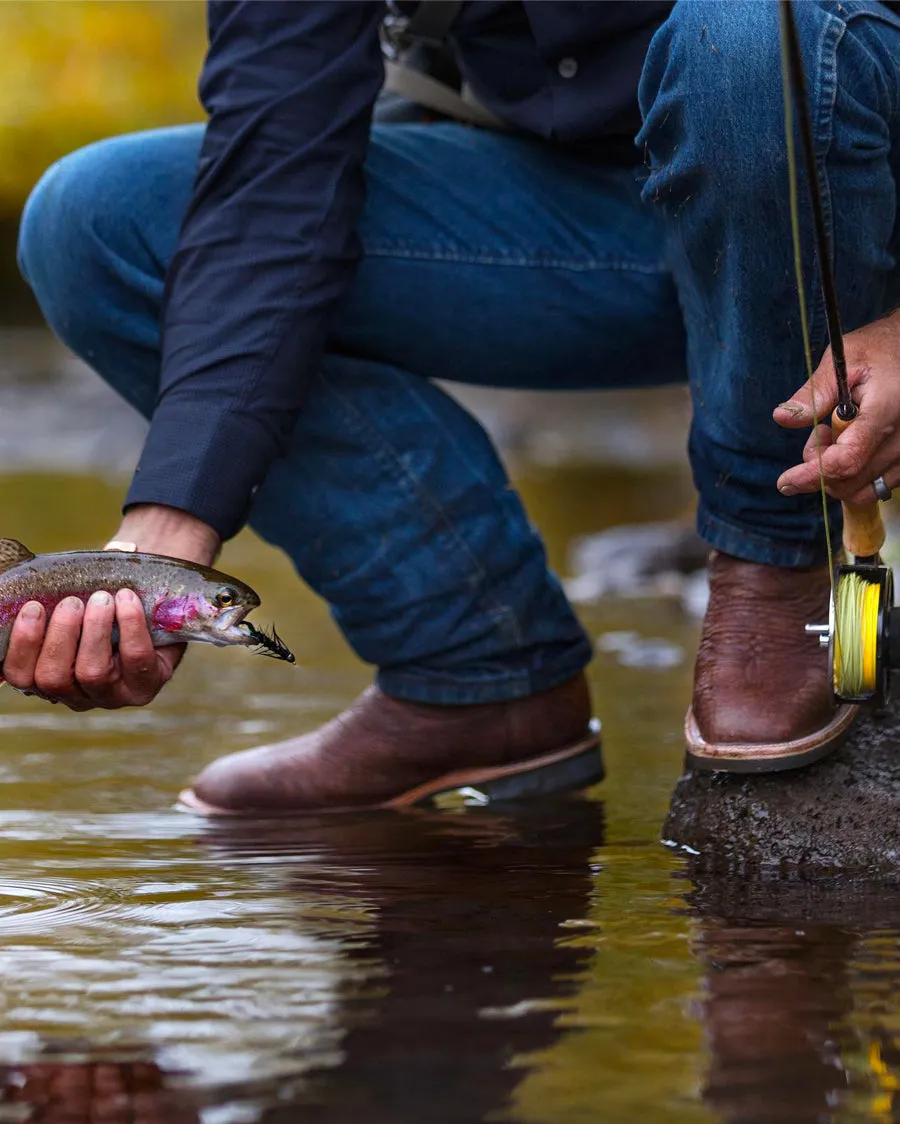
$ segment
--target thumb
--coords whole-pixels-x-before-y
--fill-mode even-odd
[[[773,418],[778,424],[788,428],[800,428],[812,426],[815,420],[826,421],[837,404],[837,390],[831,351],[830,347],[826,352],[811,379],[806,382],[787,400],[777,406],[773,413]]]

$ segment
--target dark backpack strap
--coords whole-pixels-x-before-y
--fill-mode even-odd
[[[480,104],[464,83],[460,91],[411,64],[413,52],[424,51],[427,62],[429,52],[445,52],[446,39],[463,6],[463,0],[420,0],[413,17],[406,18],[389,0],[388,13],[382,24],[382,44],[385,56],[385,90],[444,117],[490,129],[502,130],[506,128],[503,122]]]
[[[406,36],[415,41],[423,42],[431,46],[442,46],[462,10],[463,0],[420,0],[414,13],[410,18],[405,31]]]
[[[384,62],[386,79],[384,89],[425,108],[456,121],[468,123],[488,129],[501,130],[507,129],[504,123],[467,93],[466,87],[461,94],[423,73],[403,66],[386,58]]]

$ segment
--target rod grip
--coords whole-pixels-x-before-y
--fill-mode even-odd
[[[871,557],[878,554],[885,541],[885,528],[880,505],[877,501],[872,507],[860,507],[843,501],[843,543],[848,555],[855,557]],[[835,439],[848,428],[853,421],[841,419],[835,410],[832,416],[831,423],[832,433]]]

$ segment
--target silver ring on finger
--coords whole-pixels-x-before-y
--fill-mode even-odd
[[[892,490],[886,484],[883,476],[878,476],[872,483],[873,488],[876,496],[879,501],[885,502],[891,499],[892,495]]]

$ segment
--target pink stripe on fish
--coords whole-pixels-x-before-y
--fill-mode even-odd
[[[164,599],[156,604],[152,612],[151,623],[152,627],[167,632],[177,632],[182,630],[186,624],[196,619],[201,615],[201,611],[207,607],[208,603],[206,599],[194,594]]]

